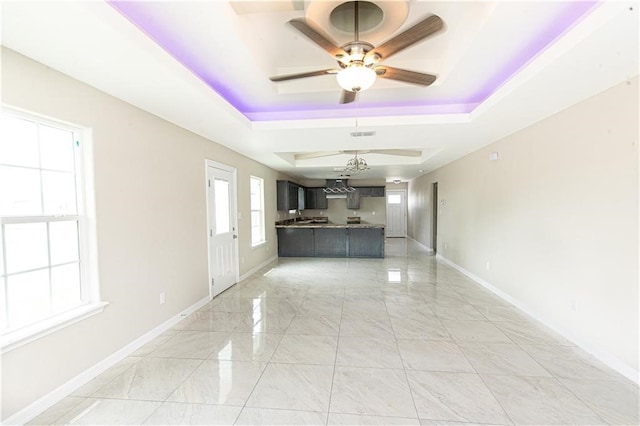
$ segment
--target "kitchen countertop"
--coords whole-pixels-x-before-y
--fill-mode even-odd
[[[352,224],[321,223],[314,223],[312,222],[308,223],[304,223],[298,222],[291,224],[276,224],[276,228],[326,228],[330,229],[343,228],[385,228],[385,224],[372,224],[368,223]]]

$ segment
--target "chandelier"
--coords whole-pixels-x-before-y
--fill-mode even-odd
[[[358,173],[369,169],[368,165],[364,158],[358,156],[356,151],[354,157],[348,160],[346,165],[344,171],[352,173]]]

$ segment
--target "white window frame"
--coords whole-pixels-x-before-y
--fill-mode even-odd
[[[252,248],[258,247],[266,243],[265,218],[265,211],[264,194],[265,190],[264,185],[264,179],[256,176],[250,175],[250,216],[251,238],[251,244]],[[252,204],[252,184],[254,180],[259,182],[260,186],[260,208],[255,210]],[[254,242],[254,238],[253,231],[254,230],[253,215],[254,212],[259,212],[260,222],[258,225],[261,235],[260,241]]]
[[[4,238],[3,229],[6,224],[27,223],[48,223],[56,221],[78,221],[78,234],[80,273],[82,303],[75,308],[59,313],[23,327],[2,330],[0,337],[0,352],[5,353],[103,311],[108,303],[100,300],[100,290],[98,278],[97,247],[95,214],[92,134],[92,130],[11,107],[3,106],[1,114],[73,132],[74,140],[79,142],[79,147],[75,150],[77,213],[72,215],[10,216],[0,216],[0,238]],[[3,290],[0,295],[0,303],[7,303],[4,299],[7,272],[5,269],[5,276],[0,276]],[[6,265],[5,259],[0,259]]]

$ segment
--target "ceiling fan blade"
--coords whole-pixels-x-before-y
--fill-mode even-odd
[[[340,104],[345,104],[350,103],[355,101],[357,92],[347,91],[348,90],[343,90],[341,95]]]
[[[338,46],[331,40],[313,28],[302,18],[289,20],[289,24],[291,25],[306,36],[312,41],[330,54],[335,57],[348,56],[347,52]]]
[[[378,77],[395,80],[418,85],[427,86],[431,85],[436,80],[436,76],[428,74],[396,68],[385,66],[376,66],[375,70]]]
[[[440,30],[444,26],[442,19],[436,15],[432,15],[421,21],[415,25],[391,39],[369,52],[366,56],[369,57],[376,55],[383,59],[385,59],[398,52],[424,39],[430,35]]]
[[[331,74],[336,74],[339,70],[331,69],[324,69],[326,70],[321,70],[309,72],[294,74],[279,76],[270,77],[271,81],[277,82],[295,79],[311,77],[324,75]]]

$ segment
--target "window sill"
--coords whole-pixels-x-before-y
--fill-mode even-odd
[[[267,241],[265,240],[251,246],[252,251],[254,249],[256,249],[261,248],[261,247],[266,245],[267,243]]]
[[[0,353],[6,353],[19,347],[34,341],[57,331],[68,326],[102,312],[109,302],[98,302],[79,307],[70,311],[55,316],[31,325],[5,334],[0,337]]]

